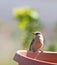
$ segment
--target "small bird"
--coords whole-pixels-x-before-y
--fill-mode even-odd
[[[29,51],[33,51],[33,52],[41,50],[40,49],[43,45],[43,37],[42,33],[37,31],[38,32],[34,32],[34,34],[33,32],[34,38],[31,43],[29,49]]]

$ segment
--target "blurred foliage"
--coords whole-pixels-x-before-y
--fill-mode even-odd
[[[25,35],[23,41],[23,45],[24,49],[27,49],[29,45],[31,42],[33,35],[32,37],[32,32],[36,31],[40,31],[43,27],[40,20],[39,16],[39,12],[36,12],[38,11],[32,8],[26,7],[20,7],[22,8],[17,8],[13,9],[13,14],[15,18],[18,22],[17,23],[18,27],[20,27],[20,28],[25,30]]]
[[[55,45],[56,44],[50,44],[48,48],[48,51],[55,51],[56,50]]]
[[[15,17],[15,18],[18,22],[18,26],[21,28],[26,28],[27,25],[26,24],[30,23],[28,22],[33,22],[38,20],[39,16],[38,18],[38,14],[34,9],[30,8],[26,7],[28,8],[24,7],[26,8],[22,7],[24,8],[17,8],[13,9],[13,14]]]

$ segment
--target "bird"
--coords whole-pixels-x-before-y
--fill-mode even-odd
[[[34,37],[30,45],[29,50],[29,51],[33,51],[34,52],[39,51],[41,47],[42,47],[44,42],[43,43],[44,39],[42,33],[38,31],[34,32],[33,33]]]

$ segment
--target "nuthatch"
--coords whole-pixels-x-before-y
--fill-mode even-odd
[[[34,32],[33,35],[34,33],[34,38],[31,43],[30,46],[29,51],[33,51],[33,52],[37,51],[41,50],[40,49],[43,45],[43,37],[41,32]]]

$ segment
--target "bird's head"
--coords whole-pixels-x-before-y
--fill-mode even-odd
[[[35,32],[33,32],[33,34],[35,37],[36,38],[40,38],[43,42],[43,36],[41,32],[37,31]]]
[[[34,35],[41,35],[41,32],[40,32],[36,31],[38,32],[33,32]]]

